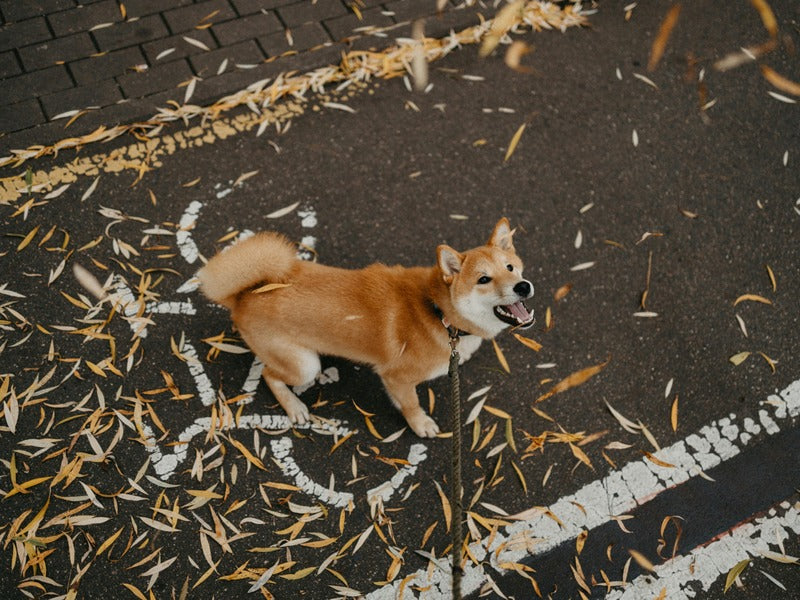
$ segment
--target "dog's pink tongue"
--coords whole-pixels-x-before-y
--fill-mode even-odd
[[[507,306],[507,309],[516,317],[518,321],[524,323],[530,320],[531,316],[525,307],[522,302],[518,302]]]

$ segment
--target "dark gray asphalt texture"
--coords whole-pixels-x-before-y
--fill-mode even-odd
[[[215,440],[197,434],[167,488],[160,488],[152,467],[133,489],[129,484],[149,456],[135,431],[119,425],[118,414],[149,424],[165,450],[196,419],[217,414],[200,403],[196,380],[170,346],[182,336],[196,348],[212,386],[228,400],[238,395],[252,363],[251,355],[226,353],[207,361],[208,339],[225,331],[225,342],[241,346],[224,310],[208,304],[197,292],[176,292],[200,265],[185,262],[173,232],[192,201],[202,202],[191,238],[207,258],[228,242],[219,240],[232,231],[275,229],[298,241],[313,235],[318,261],[354,269],[371,263],[432,264],[439,242],[463,249],[484,243],[498,217],[507,216],[517,229],[515,244],[535,289],[536,326],[524,334],[543,344],[537,354],[506,333],[497,339],[511,371],[504,373],[489,342],[460,371],[467,418],[470,393],[491,385],[486,404],[510,414],[515,449],[504,447],[506,419],[483,410],[478,444],[496,427],[489,443],[473,451],[473,425],[465,426],[464,486],[467,500],[485,486],[473,511],[486,518],[501,518],[480,502],[514,514],[567,495],[656,449],[643,433],[626,433],[604,400],[666,447],[731,414],[757,421],[765,399],[800,379],[797,339],[800,328],[800,213],[800,105],[779,101],[754,63],[718,73],[713,61],[768,37],[751,3],[686,2],[658,70],[646,72],[649,50],[670,2],[640,3],[626,22],[621,3],[602,3],[587,29],[525,34],[535,50],[523,58],[533,74],[510,71],[499,55],[480,60],[474,47],[461,49],[431,67],[431,92],[409,93],[401,80],[378,81],[343,101],[356,113],[322,107],[295,117],[287,133],[241,134],[168,156],[137,183],[135,174],[102,175],[95,192],[80,201],[93,179],[84,176],[58,197],[21,214],[23,198],[2,208],[0,282],[25,298],[4,296],[0,367],[18,394],[57,364],[51,387],[66,377],[73,364],[46,359],[52,339],[56,358],[81,357],[96,364],[109,356],[108,340],[73,335],[55,326],[85,327],[85,312],[64,298],[84,293],[70,271],[76,261],[103,281],[114,272],[136,289],[140,270],[151,269],[153,301],[192,302],[196,315],[154,313],[129,374],[100,376],[88,367],[21,410],[15,432],[0,430],[0,489],[9,493],[12,452],[18,482],[57,474],[77,453],[95,454],[88,436],[73,437],[99,406],[98,388],[107,408],[93,434],[104,450],[123,427],[110,461],[84,463],[80,476],[67,487],[44,482],[0,501],[0,536],[27,509],[26,523],[50,500],[43,522],[92,499],[83,484],[102,493],[82,514],[108,518],[93,526],[57,525],[38,532],[48,546],[46,581],[17,588],[36,573],[11,560],[14,541],[5,538],[0,563],[0,596],[137,597],[128,584],[150,598],[178,598],[188,579],[188,598],[245,597],[256,576],[277,562],[285,568],[262,588],[276,598],[334,598],[346,588],[370,594],[392,569],[391,547],[403,557],[397,581],[429,565],[416,549],[442,556],[450,540],[436,483],[449,490],[449,439],[424,440],[426,458],[385,505],[385,520],[364,539],[357,538],[373,524],[365,494],[404,465],[381,459],[406,457],[419,440],[409,432],[385,445],[371,434],[362,410],[384,438],[405,426],[370,370],[334,358],[322,362],[337,369],[339,381],[313,387],[301,396],[321,418],[342,420],[359,431],[331,453],[332,437],[304,431],[289,434],[295,460],[314,481],[355,495],[351,512],[279,486],[292,483],[270,457],[275,433],[233,428]],[[685,512],[686,553],[781,503],[798,503],[797,420],[786,419],[764,465],[749,463],[717,483],[695,481],[693,496],[679,495],[661,513],[619,522],[637,543],[616,531],[589,533],[579,557],[573,540],[562,545],[539,578],[544,596],[575,599],[585,594],[574,576],[577,559],[595,598],[605,595],[600,569],[618,580],[632,548],[657,565],[661,519]],[[725,598],[793,598],[800,587],[798,566],[757,557]],[[781,27],[779,47],[762,62],[800,82],[800,8],[787,0],[770,2]],[[130,325],[115,315],[104,331],[116,337],[117,368],[123,370],[131,341]],[[583,384],[535,403],[554,383],[584,368],[608,363]],[[504,576],[487,567],[499,589],[518,598],[534,597],[533,587],[518,575]],[[574,448],[549,438],[541,450],[525,451],[544,431],[600,436]],[[431,381],[437,423],[449,432],[448,381]],[[281,414],[263,383],[240,414]],[[733,521],[695,509],[720,500],[748,508]],[[103,235],[99,245],[70,255],[63,273],[48,287],[48,275],[63,258],[64,231],[71,251]],[[193,587],[210,566],[201,543],[205,529],[226,532],[228,548],[206,535],[215,572]],[[181,513],[176,532],[154,529],[140,518],[171,523],[157,508]],[[789,488],[772,497],[774,468],[789,469]],[[191,512],[192,490],[210,489],[220,496]],[[198,481],[189,475],[197,455],[207,464],[224,457]],[[148,220],[126,219],[110,228],[101,206]],[[60,439],[39,457],[24,439]],[[724,575],[696,597],[723,598]],[[125,241],[140,253],[127,258],[113,249],[112,238]],[[314,568],[355,538],[339,558],[318,576]],[[172,399],[165,387],[164,371],[189,399]],[[300,528],[298,506],[323,506]],[[788,556],[800,554],[796,533],[781,541]],[[45,171],[74,157],[62,156],[32,166]],[[526,127],[510,157],[504,160],[510,141],[523,122]],[[264,459],[259,470],[230,439]],[[153,568],[174,558],[146,592]],[[98,546],[122,529],[115,544],[96,557]],[[41,228],[23,251],[16,248],[36,225]],[[265,216],[295,203],[297,208],[279,219]],[[752,353],[738,366],[728,359],[746,350]],[[770,441],[763,431],[743,450]],[[142,501],[110,498],[121,489]],[[142,237],[156,225],[172,234]],[[167,432],[162,435],[147,407],[148,403]],[[553,295],[566,284],[570,292],[557,302]],[[9,301],[30,323],[5,310]],[[677,432],[670,415],[678,395]],[[259,172],[233,187],[240,174]],[[41,460],[74,441],[74,448]],[[634,561],[628,579],[643,572]],[[52,240],[38,244],[54,224]],[[628,449],[603,449],[614,441]]]

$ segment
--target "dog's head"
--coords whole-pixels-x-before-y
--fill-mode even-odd
[[[490,238],[486,245],[461,253],[446,245],[437,247],[438,265],[444,281],[449,287],[451,300],[460,317],[493,337],[507,327],[526,328],[534,323],[533,313],[523,303],[534,294],[533,284],[522,276],[523,265],[514,248],[512,239],[514,231],[510,227],[508,219],[502,218],[496,225]]]

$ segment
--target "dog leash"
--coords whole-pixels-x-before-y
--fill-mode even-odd
[[[449,337],[451,352],[448,373],[451,385],[452,427],[452,440],[451,497],[450,502],[452,510],[452,540],[451,544],[452,566],[452,600],[461,600],[462,556],[463,522],[461,459],[461,438],[462,434],[461,417],[461,406],[459,372],[460,357],[457,348],[461,332],[451,325],[446,324]]]

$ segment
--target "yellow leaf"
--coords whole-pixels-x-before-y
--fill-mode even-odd
[[[536,403],[544,400],[552,396],[582,384],[605,368],[610,361],[610,357],[606,362],[590,367],[583,369],[572,374],[558,382],[549,390],[537,399]]]
[[[681,10],[681,6],[679,3],[672,6],[662,22],[657,35],[652,45],[648,65],[648,71],[654,71],[661,59],[672,31],[677,23]]]
[[[365,416],[365,420],[367,428],[372,435],[378,439],[383,439],[383,436],[380,435],[376,429],[370,418]]]
[[[298,491],[301,489],[294,485],[277,482],[269,482],[269,481],[262,484],[268,487],[275,489],[291,491]]]
[[[524,4],[523,0],[518,0],[509,3],[500,9],[493,20],[489,31],[483,39],[479,53],[480,57],[486,57],[496,48],[502,38],[517,21],[521,14]]]
[[[518,144],[526,126],[524,122],[517,130],[512,138],[505,155],[504,162],[508,160],[511,156],[515,150]]]
[[[766,65],[761,65],[760,67],[762,74],[766,80],[776,88],[782,91],[796,96],[800,96],[800,84],[797,83],[781,75]]]
[[[141,600],[147,600],[147,597],[137,588],[131,584],[125,583],[121,584],[135,595],[135,596]]]
[[[768,273],[772,287],[774,293],[777,291],[777,285],[776,278],[773,271],[770,266],[766,263],[765,267]]]
[[[731,363],[737,366],[739,365],[750,356],[751,352],[747,351],[743,351],[736,354],[730,357],[729,360]]]
[[[497,358],[501,365],[504,370],[508,373],[510,373],[510,369],[507,361],[502,351],[496,341],[493,338],[492,342]]]
[[[488,405],[484,405],[483,410],[501,418],[508,419],[510,420],[513,417],[506,412],[502,410]]]
[[[69,302],[75,306],[84,310],[89,310],[89,308],[86,304],[81,301],[74,298],[65,292],[61,290],[60,292]]]
[[[522,472],[513,460],[511,464],[517,475],[523,488],[525,495],[528,492],[526,480]]]
[[[434,484],[440,497],[441,502],[445,520],[446,527],[446,531],[449,532],[451,523],[452,516],[452,512],[449,500],[444,493],[438,482],[434,481]],[[459,514],[459,518],[461,518]]]
[[[671,423],[673,431],[676,432],[678,425],[678,396],[677,393],[672,404],[671,411]]]
[[[315,571],[317,567],[313,566],[304,568],[294,573],[284,575],[280,575],[280,577],[289,580],[298,580],[303,578],[309,575]]]
[[[291,284],[273,283],[269,283],[253,290],[252,289],[252,293],[264,293],[278,289],[289,287],[291,286]]]
[[[124,526],[123,526],[113,534],[97,548],[96,556],[100,556],[104,551],[110,547],[119,536],[124,529]]]
[[[510,45],[506,52],[504,60],[505,64],[510,68],[521,73],[529,73],[533,70],[531,68],[520,64],[522,57],[531,52],[533,48],[524,42],[517,40]]]
[[[20,243],[17,248],[17,252],[23,250],[33,239],[37,233],[40,227],[41,226],[37,225],[30,231]]]
[[[521,343],[527,347],[537,352],[541,351],[542,345],[537,342],[532,339],[525,337],[516,333],[513,333],[513,336]]]
[[[652,562],[639,552],[633,549],[629,549],[629,553],[638,564],[644,569],[652,572],[654,569]]]
[[[259,469],[265,471],[267,470],[261,460],[250,452],[243,444],[234,438],[228,437],[229,441],[237,448],[248,461]]]
[[[569,443],[570,448],[574,456],[593,470],[595,470],[589,458],[579,447],[572,443]]]
[[[586,540],[588,536],[588,531],[584,530],[576,537],[576,554],[580,555],[584,547]]]
[[[647,451],[642,451],[646,458],[655,464],[662,467],[667,468],[675,468],[675,465],[666,462],[661,460],[656,457],[651,453]]]
[[[776,372],[775,361],[768,356],[764,353],[763,352],[759,352],[759,354],[763,357],[770,367],[773,374]]]
[[[773,303],[768,299],[762,296],[753,294],[744,294],[735,299],[734,306],[735,306],[744,301],[753,301],[771,305]]]
[[[777,21],[773,12],[766,0],[751,0],[751,3],[757,11],[758,11],[764,26],[772,38],[776,38],[778,31]]]
[[[750,559],[744,559],[736,564],[728,573],[726,577],[726,582],[724,588],[724,592],[725,594],[738,577],[750,563]]]

